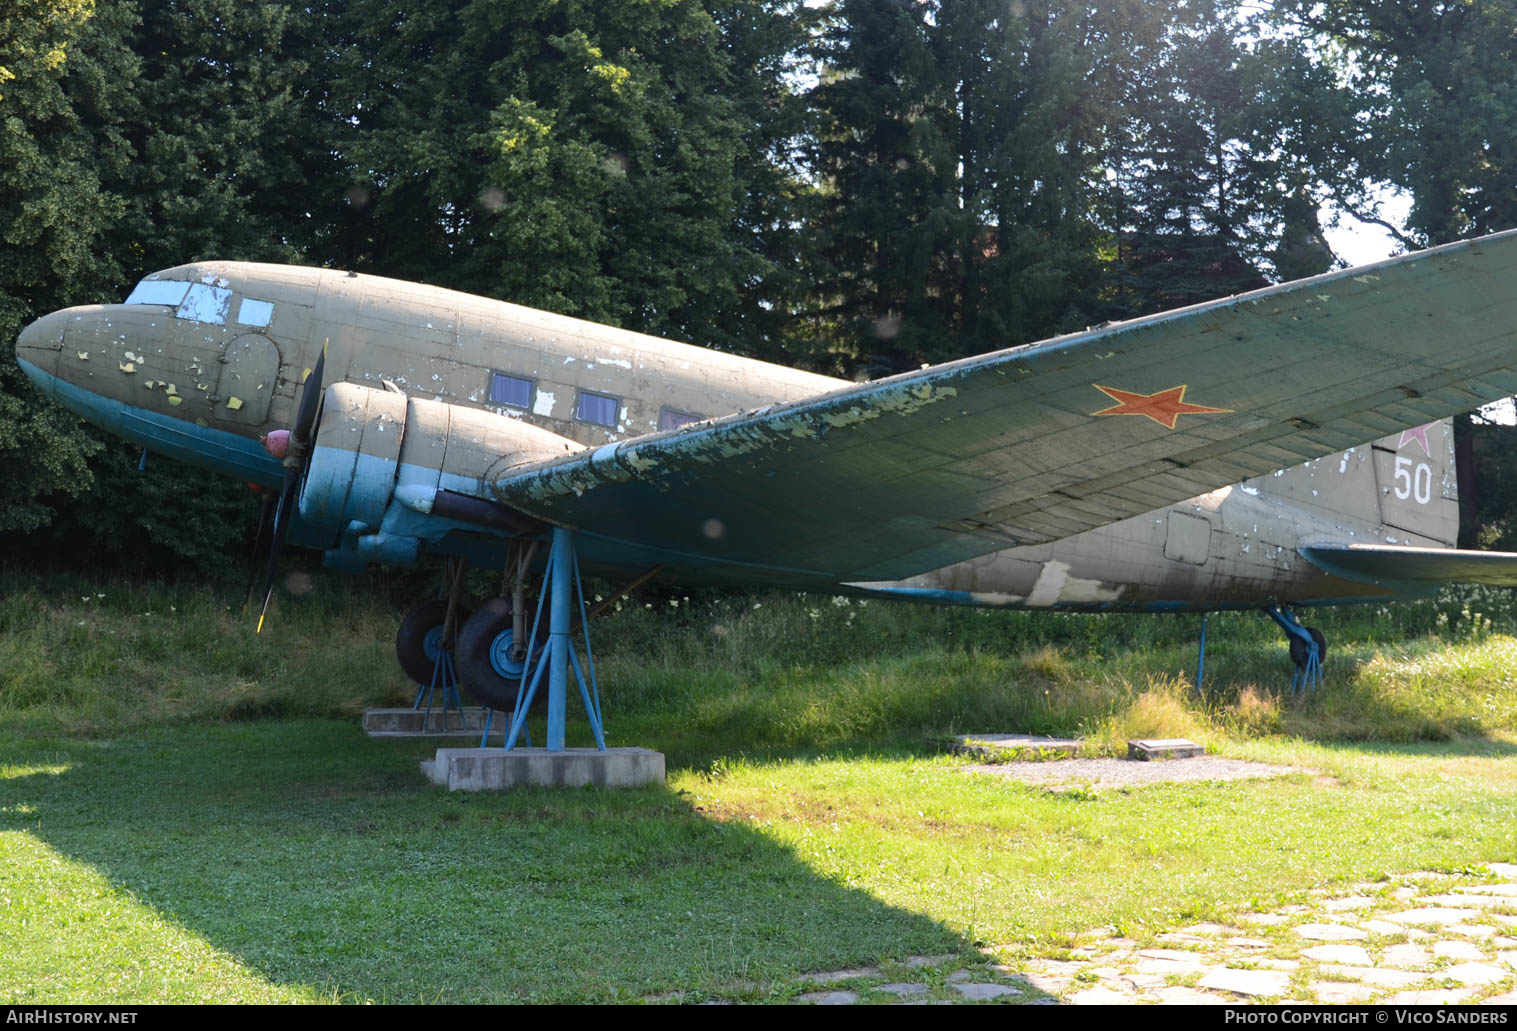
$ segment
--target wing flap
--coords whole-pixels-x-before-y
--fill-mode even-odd
[[[992,550],[1064,537],[1357,444],[1391,428],[1420,425],[1517,391],[1517,233],[1507,233],[1037,344],[973,358],[512,470],[489,485],[496,500],[541,519],[680,557],[680,563],[805,571],[807,577],[847,581],[900,579]]]

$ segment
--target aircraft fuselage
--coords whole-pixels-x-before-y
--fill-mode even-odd
[[[397,415],[359,413],[340,428],[358,437],[396,422],[464,427],[474,452],[455,433],[449,454],[412,448],[397,459],[437,487],[471,493],[493,468],[543,457],[547,450],[589,448],[843,388],[840,380],[433,287],[322,269],[209,261],[170,269],[144,279],[125,304],[87,306],[53,313],[27,327],[16,347],[23,368],[46,394],[108,431],[158,453],[270,487],[282,482],[284,467],[260,442],[266,433],[291,426],[302,387],[326,347],[325,382],[369,387],[373,412],[392,394]],[[1392,438],[1046,545],[1010,548],[898,582],[842,585],[818,581],[815,588],[996,607],[1095,610],[1254,607],[1271,603],[1327,603],[1399,596],[1392,591],[1331,576],[1297,554],[1303,544],[1364,541],[1448,547],[1457,529],[1457,499],[1447,424],[1434,424],[1392,446]],[[365,559],[407,562],[422,554],[464,554],[479,561],[500,561],[506,538],[393,504],[360,519],[346,495],[327,506],[302,503],[300,542]],[[764,569],[703,568],[687,556],[653,553],[628,539],[605,537],[582,543],[587,567],[614,575],[661,564],[680,566],[686,581],[764,582]],[[316,445],[340,457],[358,446],[326,427]],[[535,428],[518,442],[511,424]],[[474,424],[456,414],[465,409],[481,413]]]

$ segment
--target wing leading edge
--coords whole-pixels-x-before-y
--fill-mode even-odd
[[[1515,231],[931,368],[506,471],[484,486],[498,501],[532,516],[638,547],[687,566],[760,568],[801,580],[865,581],[900,579],[995,550],[1059,539],[1517,393],[1517,235]]]
[[[1393,586],[1453,583],[1472,583],[1505,587],[1517,587],[1517,553],[1370,545],[1310,546],[1299,549],[1302,555],[1323,571],[1352,581]]]

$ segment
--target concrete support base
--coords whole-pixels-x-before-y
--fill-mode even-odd
[[[554,753],[542,748],[517,748],[508,752],[497,748],[440,748],[434,760],[423,760],[420,764],[423,775],[453,791],[497,790],[521,786],[575,787],[634,787],[665,782],[665,761],[662,753],[639,747],[623,747],[601,751],[591,748],[568,748]]]
[[[478,740],[483,729],[486,709],[482,707],[468,707],[464,709],[462,722],[457,709],[445,711],[435,706],[424,723],[425,710],[406,708],[366,709],[363,715],[363,727],[368,736],[382,738],[449,737]],[[510,717],[510,713],[497,713],[492,725],[492,736],[500,736]]]
[[[1076,755],[1080,747],[1079,740],[1020,734],[973,734],[959,736],[949,745],[952,751],[998,759],[1010,759],[1021,758],[1034,759]]]
[[[1184,739],[1145,739],[1145,740],[1128,740],[1129,760],[1148,761],[1158,759],[1173,759],[1198,757],[1206,754],[1203,745]]]

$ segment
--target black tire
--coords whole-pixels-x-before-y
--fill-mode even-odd
[[[435,667],[435,649],[443,631],[447,612],[447,600],[437,599],[422,604],[411,611],[401,623],[396,635],[396,656],[401,667],[414,682],[423,685],[430,685]],[[460,624],[469,619],[468,609],[460,609]]]
[[[1305,642],[1293,634],[1289,641],[1289,653],[1294,664],[1301,669],[1305,669],[1307,662],[1307,648]],[[1319,663],[1325,664],[1327,645],[1323,634],[1315,628],[1309,627],[1304,627],[1316,644]]]
[[[521,686],[521,664],[509,660],[513,636],[512,602],[505,598],[496,598],[487,602],[460,628],[454,654],[457,672],[462,686],[478,702],[498,711],[513,712]],[[534,709],[546,704],[547,686],[540,684],[534,703]],[[544,636],[533,650],[531,661],[535,666],[541,648],[547,645]]]

